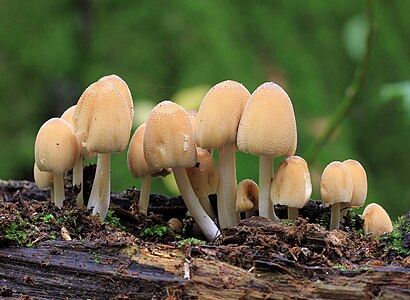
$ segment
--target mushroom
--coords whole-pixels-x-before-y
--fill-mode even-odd
[[[181,233],[183,228],[182,222],[179,219],[175,218],[171,218],[168,222],[168,227],[170,227],[174,232]]]
[[[36,137],[35,144],[35,163],[40,171],[53,173],[54,193],[54,201],[56,206],[60,208],[62,207],[65,197],[64,188],[64,173],[73,168],[78,157],[79,153],[79,144],[72,127],[68,122],[60,118],[52,118],[43,124],[40,128]]]
[[[284,90],[278,85],[271,82],[267,82],[258,87],[251,96],[245,108],[239,124],[237,143],[240,151],[259,156],[259,214],[264,217],[278,221],[279,219],[276,215],[270,199],[270,191],[271,181],[273,174],[273,158],[284,155],[291,156],[295,154],[297,142],[297,134],[295,117],[291,100]]]
[[[249,179],[244,179],[237,185],[236,192],[236,212],[245,212],[246,219],[251,217],[255,215],[258,207],[259,189],[257,184],[253,180]]]
[[[327,165],[323,172],[322,177],[321,175],[320,190],[322,201],[333,206],[331,208],[331,213],[330,230],[339,229],[340,215],[340,207],[341,203],[345,203],[350,201],[352,197],[353,191],[353,187],[352,178],[349,171],[345,165],[338,161],[334,161]]]
[[[216,219],[216,215],[209,200],[208,195],[216,193],[218,182],[218,174],[216,169],[214,160],[212,156],[208,151],[201,148],[197,147],[197,157],[198,163],[193,167],[187,168],[186,171],[190,182],[193,188],[195,193],[199,200],[202,206],[209,216],[214,220]]]
[[[195,120],[195,132],[196,142],[198,146],[204,149],[210,148],[219,150],[219,163],[218,167],[219,181],[217,191],[217,199],[219,226],[222,228],[233,226],[237,223],[239,219],[235,209],[236,171],[236,164],[235,157],[237,133],[239,123],[242,113],[250,95],[249,91],[241,84],[235,81],[228,80],[217,84],[210,89],[202,101]]]
[[[108,80],[99,80],[88,87],[81,96],[74,111],[73,120],[76,133],[85,148],[89,151],[98,154],[97,167],[93,185],[89,200],[88,207],[94,206],[93,214],[99,212],[102,220],[104,220],[108,211],[110,199],[110,157],[111,153],[120,152],[124,152],[128,144],[132,123],[133,110],[132,101],[123,97],[122,93]],[[122,80],[121,84],[125,84]]]
[[[366,199],[367,195],[368,186],[367,181],[367,177],[366,172],[361,164],[357,160],[349,159],[342,162],[344,166],[346,166],[352,178],[353,188],[352,198],[350,202],[341,204],[342,215],[346,215],[348,207],[361,207],[364,203]]]
[[[389,216],[385,210],[379,205],[375,203],[371,203],[364,209],[362,217],[364,221],[363,228],[365,235],[369,234],[373,237],[376,237],[382,234],[392,232],[393,228],[391,220]]]
[[[35,162],[34,165],[34,171],[33,169],[34,174],[34,178],[35,182],[38,187],[38,188],[43,189],[50,188],[50,199],[51,203],[54,203],[54,196],[53,177],[53,173],[40,171],[37,166]]]
[[[147,165],[154,169],[163,169],[172,168],[176,182],[186,205],[192,216],[201,229],[207,239],[212,241],[220,235],[219,229],[202,207],[191,185],[185,169],[195,166],[197,162],[197,155],[192,128],[188,114],[181,106],[169,101],[163,101],[154,107],[149,116],[146,125],[143,142],[144,153]]]
[[[273,204],[288,205],[288,219],[295,220],[299,214],[299,208],[304,207],[310,198],[312,191],[311,179],[307,163],[304,159],[298,156],[291,156],[284,159],[278,168],[272,182],[270,193]]]

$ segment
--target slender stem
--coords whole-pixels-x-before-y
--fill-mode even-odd
[[[93,214],[100,213],[101,220],[104,220],[107,214],[109,206],[110,200],[110,161],[111,153],[105,154],[98,154],[98,160],[101,165],[99,180],[99,190],[98,201],[95,207],[94,206]]]
[[[101,163],[99,159],[97,159],[97,164],[95,173],[92,187],[89,198],[87,208],[89,209],[95,207],[98,201],[99,195],[99,181],[101,170]]]
[[[363,86],[366,75],[372,47],[375,28],[374,15],[374,0],[367,0],[366,13],[367,15],[368,29],[366,45],[366,51],[361,61],[358,65],[351,83],[346,89],[344,94],[338,106],[334,112],[326,128],[308,149],[306,155],[304,155],[309,164],[311,164],[315,161],[321,150],[349,112],[357,99],[357,96]]]
[[[208,197],[206,196],[204,197],[198,197],[199,201],[201,205],[209,216],[210,216],[211,219],[216,220],[216,215],[213,209]]]
[[[50,188],[50,201],[51,203],[55,203],[54,198],[55,198],[54,195],[55,191],[54,193],[54,183],[53,183]]]
[[[288,205],[288,219],[293,220],[295,220],[299,215],[299,209],[297,208],[289,207]]]
[[[184,201],[193,218],[201,229],[205,236],[209,241],[213,241],[217,239],[220,235],[220,231],[216,225],[201,206],[197,197],[191,185],[185,169],[178,167],[173,168],[173,172],[175,179]]]
[[[260,156],[259,161],[259,215],[266,218],[273,220],[277,222],[280,220],[276,215],[271,201],[270,200],[270,192],[271,182],[273,174],[273,158],[265,156]]]
[[[340,217],[340,203],[334,203],[331,207],[331,213],[330,228],[329,228],[330,230],[339,229]]]
[[[349,203],[341,203],[340,206],[340,212],[341,210],[340,214],[342,215],[340,215],[341,221],[343,221],[343,217],[346,216],[349,209]]]
[[[145,215],[147,215],[148,209],[149,207],[150,191],[151,174],[147,174],[142,177],[140,195],[138,203],[139,212]]]
[[[59,208],[62,208],[65,197],[64,184],[64,174],[58,174],[54,173],[53,177],[54,187],[54,201],[55,205]]]
[[[73,169],[73,186],[79,186],[80,188],[76,201],[78,206],[83,206],[84,204],[83,191],[83,158],[80,156],[77,161]]]

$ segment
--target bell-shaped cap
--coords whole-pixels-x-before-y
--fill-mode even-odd
[[[143,141],[144,154],[147,165],[154,169],[163,169],[177,167],[181,167],[186,168],[195,166],[197,162],[197,156],[193,131],[189,116],[185,110],[177,104],[170,101],[163,101],[154,107],[149,116],[146,125]]]
[[[123,152],[126,148],[129,140],[132,123],[130,116],[129,105],[117,88],[107,80],[101,80],[90,85],[82,94],[77,104],[73,117],[75,131],[81,142],[90,152],[101,153]]]
[[[43,189],[53,186],[53,173],[49,172],[44,172],[39,170],[36,164],[34,162],[34,171],[33,169],[34,174],[34,178],[35,182],[38,187],[38,188]]]
[[[79,146],[77,138],[73,131],[72,126],[66,121],[60,118],[52,118],[43,124],[39,130],[35,142],[35,162],[40,171],[52,172],[57,174],[61,174],[73,168],[79,156]]]
[[[352,178],[353,187],[353,191],[352,198],[348,206],[362,206],[366,200],[368,187],[367,178],[366,172],[361,164],[356,160],[349,159],[344,161],[343,160],[343,165],[347,167]]]
[[[253,93],[245,107],[243,114],[241,118],[238,130],[237,144],[240,151],[260,156],[277,157],[283,155],[290,156],[295,154],[297,143],[297,133],[295,117],[291,100],[285,91],[275,83],[267,82],[258,87]]]
[[[279,166],[275,174],[271,185],[271,189],[270,193],[273,204],[279,204],[294,208],[300,208],[304,207],[310,198],[312,191],[311,179],[307,163],[304,159],[298,156],[291,156],[284,159]]]
[[[236,192],[236,211],[241,212],[245,212],[250,210],[258,206],[259,190],[258,186],[253,180],[249,179],[244,179],[237,185]]]
[[[201,148],[197,147],[197,158],[198,162],[196,166],[186,169],[187,175],[197,197],[207,197],[208,195],[216,193],[218,182],[218,174],[213,157],[208,151]]]
[[[349,202],[351,201],[353,190],[353,185],[351,176],[348,169],[342,163],[338,161],[334,161],[327,165],[323,172],[321,177],[320,188],[321,197],[323,202],[330,204]]]
[[[375,203],[372,203],[367,206],[363,212],[362,218],[364,219],[364,223],[363,228],[365,234],[370,234],[374,237],[380,235],[384,233],[388,233],[393,231],[392,223],[390,218],[386,211],[379,205]]]
[[[210,89],[202,101],[196,117],[195,131],[196,137],[196,142],[198,146],[204,149],[208,148],[219,149],[225,144],[230,144],[236,142],[238,126],[244,108],[250,96],[249,91],[241,84],[235,81],[227,80],[217,84]]]

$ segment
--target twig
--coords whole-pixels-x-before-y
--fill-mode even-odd
[[[370,57],[373,41],[375,29],[374,16],[374,0],[367,0],[366,7],[366,14],[368,26],[368,30],[366,44],[366,51],[361,61],[357,67],[352,81],[346,90],[340,102],[326,128],[318,138],[313,143],[306,152],[305,159],[311,164],[315,161],[321,150],[349,112],[356,100],[357,96],[363,85],[366,75],[368,64]]]

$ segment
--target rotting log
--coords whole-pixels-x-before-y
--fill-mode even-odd
[[[375,268],[368,270],[349,270],[343,271],[332,268],[308,267],[294,263],[290,265],[281,259],[262,261],[255,260],[251,269],[247,270],[213,259],[212,255],[197,257],[192,252],[206,252],[206,248],[187,251],[165,245],[147,244],[143,245],[106,243],[77,241],[50,241],[39,244],[36,248],[0,248],[0,299],[20,299],[24,294],[34,299],[173,299],[284,299],[292,298],[317,299],[370,299],[377,297],[396,299],[408,299],[410,295],[410,269],[401,267]]]

